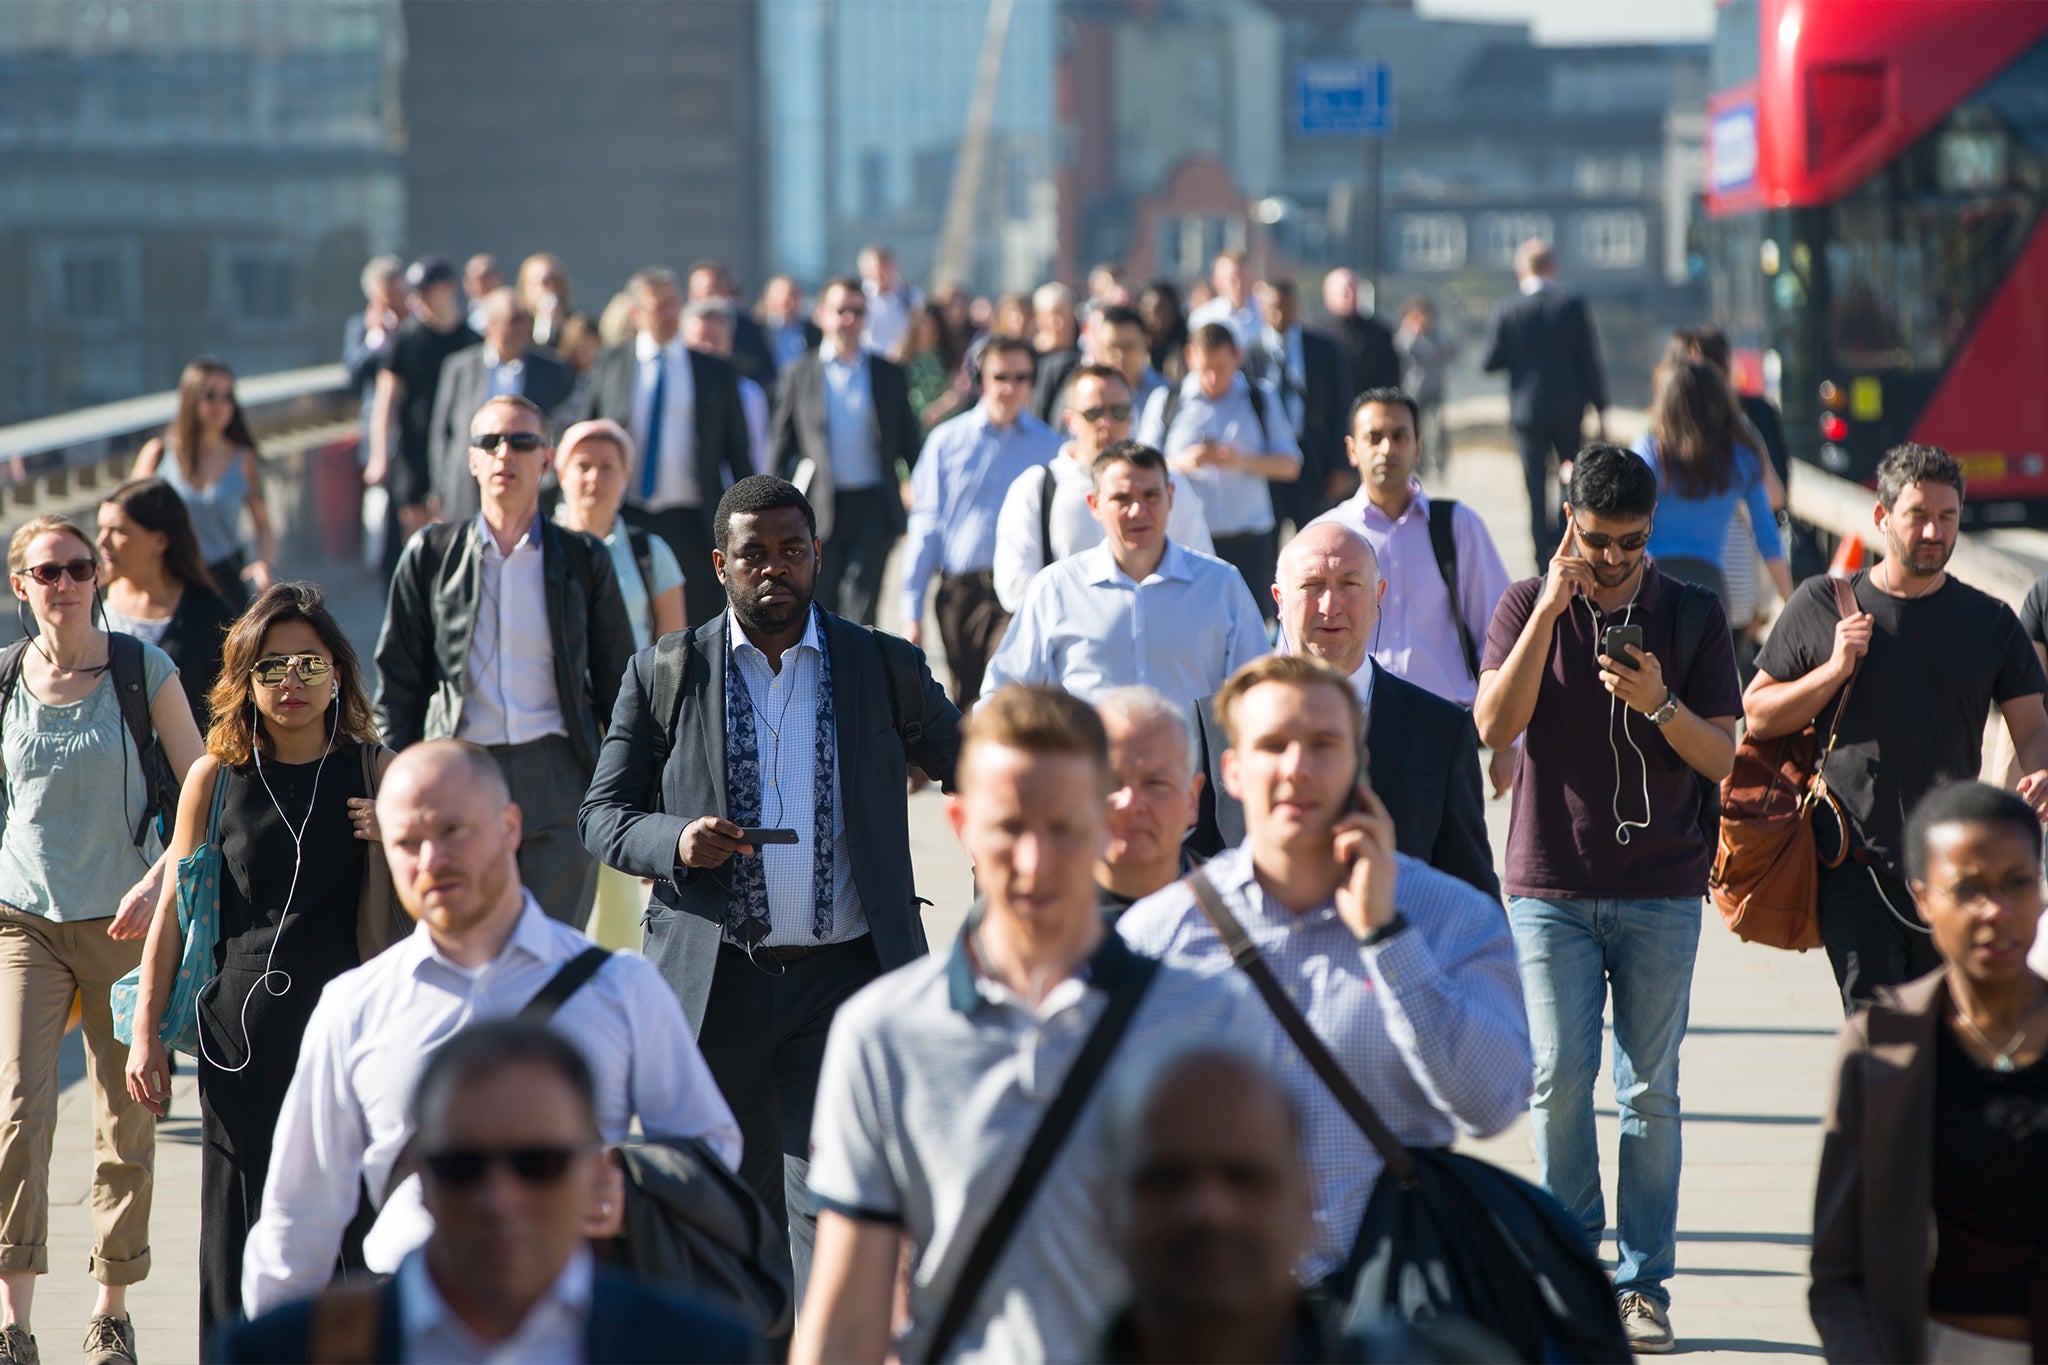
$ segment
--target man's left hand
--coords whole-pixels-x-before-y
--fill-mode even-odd
[[[1601,670],[1600,677],[1607,690],[1634,710],[1647,715],[1659,709],[1671,694],[1665,683],[1659,662],[1654,655],[1630,645],[1624,647],[1639,666],[1635,668],[1604,654],[1600,657]]]
[[[2017,794],[2028,803],[2038,817],[2048,821],[2048,770],[2040,770],[2023,775],[2016,787]]]
[[[1384,804],[1369,787],[1359,787],[1363,810],[1344,815],[1332,827],[1334,855],[1345,873],[1336,890],[1335,905],[1341,920],[1359,938],[1390,923],[1395,918],[1396,840],[1394,823]]]
[[[1511,788],[1516,758],[1516,750],[1510,747],[1491,751],[1488,764],[1488,775],[1494,798],[1506,796]]]

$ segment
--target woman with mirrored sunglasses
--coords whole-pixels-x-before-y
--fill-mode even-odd
[[[139,453],[130,478],[162,477],[181,496],[190,514],[207,568],[223,596],[237,612],[247,604],[251,591],[261,591],[274,581],[277,545],[261,483],[261,456],[235,393],[233,372],[220,361],[202,357],[189,363],[180,377],[178,412],[163,436],[149,441]],[[245,510],[256,539],[253,559],[241,530]]]
[[[143,766],[124,719],[112,667],[112,638],[94,620],[98,566],[91,537],[69,518],[41,515],[16,530],[7,548],[10,585],[30,639],[13,686],[0,705],[0,747],[9,812],[0,839],[0,1324],[0,1359],[34,1358],[29,1316],[37,1277],[48,1270],[48,1161],[59,1092],[58,1055],[74,993],[78,996],[94,1101],[93,1245],[88,1272],[100,1283],[85,1349],[93,1359],[133,1358],[134,1340],[125,1307],[126,1287],[149,1274],[154,1120],[128,1093],[122,1072],[126,1051],[114,1037],[109,988],[137,964],[165,866],[151,833],[139,849],[135,841],[147,803]],[[146,641],[140,651],[151,724],[177,776],[200,754],[199,736],[171,659]]]
[[[354,651],[312,584],[287,582],[265,591],[229,633],[212,699],[213,727],[183,791],[171,853],[183,859],[204,843],[217,783],[225,783],[217,839],[222,855],[214,975],[199,997],[199,1091],[202,1125],[200,1268],[202,1337],[239,1314],[242,1247],[259,1212],[271,1141],[308,1020],[326,982],[360,964],[365,879],[381,859],[364,748],[380,774],[392,755],[378,747],[370,703]],[[162,1114],[170,1082],[157,1028],[183,953],[174,886],[161,897],[151,924],[125,1083],[134,1100]]]
[[[210,722],[209,694],[218,676],[225,634],[235,615],[205,565],[189,515],[179,494],[162,479],[131,480],[114,489],[99,505],[97,543],[104,563],[102,609],[105,625],[160,646],[178,667],[180,680],[202,733]]]

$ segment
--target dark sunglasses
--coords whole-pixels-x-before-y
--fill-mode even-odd
[[[83,584],[94,582],[97,572],[97,566],[95,560],[82,558],[62,563],[48,563],[27,567],[23,571],[39,584],[46,586],[56,586],[63,577],[69,576],[74,582]]]
[[[994,383],[1027,384],[1034,382],[1034,375],[1030,372],[1018,372],[1016,373],[991,373],[986,376],[987,382]]]
[[[835,310],[839,316],[857,317],[864,316],[867,310],[864,306],[844,306]]]
[[[1099,422],[1106,416],[1120,422],[1129,420],[1133,411],[1132,404],[1122,403],[1075,410],[1084,421],[1090,423]]]
[[[201,396],[204,401],[223,403],[231,403],[235,400],[231,390],[203,390]]]
[[[440,1187],[452,1189],[472,1188],[483,1180],[491,1166],[502,1160],[522,1183],[534,1186],[555,1184],[563,1178],[574,1158],[588,1147],[574,1146],[532,1146],[500,1150],[472,1149],[451,1149],[424,1155],[421,1161],[427,1173]]]
[[[526,453],[536,450],[543,445],[544,438],[540,434],[524,432],[504,433],[491,432],[472,436],[471,445],[488,453],[494,453],[502,442],[515,452]]]
[[[302,684],[312,686],[322,683],[330,676],[333,667],[330,661],[316,654],[308,654],[267,656],[256,661],[251,670],[252,675],[260,685],[274,688],[282,685],[289,671],[295,670]]]
[[[1597,552],[1604,551],[1611,547],[1619,547],[1622,551],[1631,553],[1645,548],[1650,538],[1650,532],[1646,530],[1617,538],[1598,533],[1592,533],[1578,528],[1574,525],[1576,541],[1587,549]]]

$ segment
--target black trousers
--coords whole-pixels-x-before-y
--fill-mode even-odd
[[[620,510],[627,523],[661,536],[676,556],[685,578],[683,589],[687,624],[693,626],[708,621],[727,608],[724,586],[718,581],[711,559],[712,546],[708,516],[699,508],[674,508],[656,511],[628,506]]]
[[[815,599],[825,608],[864,625],[875,624],[884,567],[895,538],[890,503],[899,496],[893,486],[836,491],[834,498],[832,535],[825,543]]]
[[[1583,442],[1580,426],[1575,422],[1551,428],[1515,428],[1515,438],[1523,466],[1531,518],[1531,530],[1538,573],[1546,571],[1562,537],[1561,500],[1553,500],[1547,490],[1552,452],[1561,463],[1575,460]]]
[[[1860,861],[1854,851],[1838,869],[1819,869],[1818,918],[1823,944],[1838,983],[1847,1015],[1870,1001],[1879,986],[1895,986],[1921,977],[1942,964],[1927,928],[1920,923],[1910,891],[1903,880]]]
[[[793,959],[776,961],[767,949],[756,949],[758,963],[737,946],[721,942],[699,1041],[700,1049],[740,1128],[744,1146],[739,1175],[757,1192],[777,1226],[787,1226],[797,1302],[801,1303],[808,1277],[815,1236],[815,1218],[807,1190],[812,1115],[826,1037],[837,1009],[851,995],[881,974],[871,937],[865,937],[813,950]]]
[[[1270,623],[1277,618],[1277,605],[1271,591],[1276,578],[1278,542],[1277,528],[1244,535],[1214,537],[1214,554],[1238,569],[1258,606],[1264,620]]]
[[[978,700],[987,666],[1003,637],[1011,616],[1002,606],[994,591],[992,570],[965,574],[942,574],[934,600],[934,612],[953,682],[953,700],[963,714]]]
[[[547,736],[519,745],[488,746],[504,772],[511,797],[522,809],[522,835],[517,859],[522,881],[549,916],[580,930],[586,926],[593,908],[600,866],[582,842],[577,824],[581,798],[590,781],[567,737]]]

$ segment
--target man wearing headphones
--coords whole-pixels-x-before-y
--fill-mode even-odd
[[[1701,829],[1702,778],[1718,783],[1731,769],[1741,698],[1729,632],[1718,600],[1660,574],[1646,553],[1658,493],[1656,475],[1630,451],[1603,444],[1586,448],[1572,467],[1563,538],[1544,575],[1511,585],[1495,611],[1485,645],[1474,711],[1482,743],[1498,751],[1521,739],[1503,881],[1523,979],[1536,1067],[1531,1132],[1545,1187],[1576,1217],[1596,1250],[1606,1227],[1592,1109],[1607,981],[1613,981],[1615,1082],[1621,1116],[1617,1292],[1628,1339],[1637,1352],[1672,1351],[1667,1280],[1674,1272],[1681,1143],[1677,1075],[1712,845]]]

